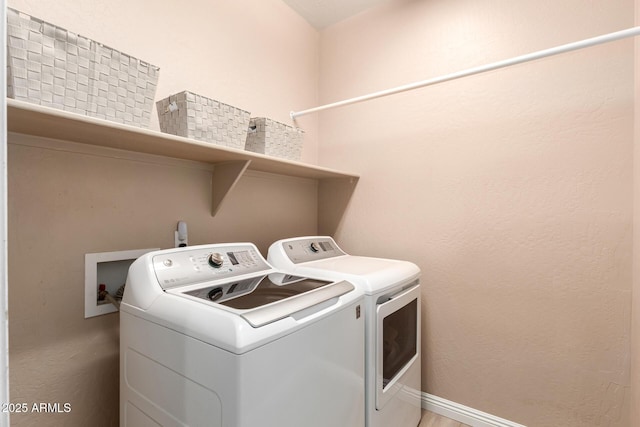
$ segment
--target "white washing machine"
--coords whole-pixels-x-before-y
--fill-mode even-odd
[[[268,261],[277,268],[294,275],[319,277],[328,280],[346,280],[352,283],[365,294],[365,391],[366,425],[370,427],[414,427],[418,425],[421,415],[420,286],[420,270],[415,264],[405,261],[347,255],[330,236],[313,236],[280,240],[272,244],[268,253]]]
[[[281,274],[267,263],[254,245],[247,243],[196,246],[151,252],[138,259],[131,265],[120,310],[120,426],[139,427],[154,426],[291,427],[364,426],[364,318],[360,315],[364,296],[348,282],[314,278],[304,278]]]

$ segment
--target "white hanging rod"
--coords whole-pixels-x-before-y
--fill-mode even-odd
[[[527,54],[477,67],[471,68],[450,74],[405,85],[337,102],[332,103],[317,107],[290,113],[290,118],[295,119],[303,115],[352,104],[407,91],[481,73],[498,69],[559,54],[618,40],[626,38],[640,35],[640,26],[624,30],[603,35]]]

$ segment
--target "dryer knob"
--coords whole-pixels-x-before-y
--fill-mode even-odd
[[[218,253],[213,253],[209,255],[208,260],[209,265],[210,265],[215,268],[218,268],[222,266],[224,260],[222,254]]]
[[[311,251],[315,253],[319,251],[320,250],[319,246],[316,242],[312,242],[310,245],[310,247]]]

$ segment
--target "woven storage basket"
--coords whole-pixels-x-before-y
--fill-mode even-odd
[[[249,112],[191,92],[184,91],[161,100],[156,103],[161,131],[167,133],[213,143],[219,145],[242,150],[245,144],[250,116]]]
[[[7,91],[9,97],[20,100],[113,121],[148,128],[151,115],[159,72],[159,68],[89,39],[13,9],[7,8],[8,78]]]
[[[301,156],[304,131],[300,129],[266,118],[251,118],[245,148],[246,150],[258,153],[285,158],[291,160],[300,160]]]

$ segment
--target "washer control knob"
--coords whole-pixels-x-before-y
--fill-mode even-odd
[[[215,268],[218,268],[222,266],[224,260],[222,254],[218,253],[213,253],[209,255],[208,260],[209,265],[210,265]]]
[[[319,251],[320,250],[319,246],[316,242],[312,242],[310,245],[310,247],[311,251],[315,253]]]
[[[223,288],[214,288],[209,291],[207,297],[212,301],[216,301],[220,299],[223,295],[224,293],[222,289]]]

